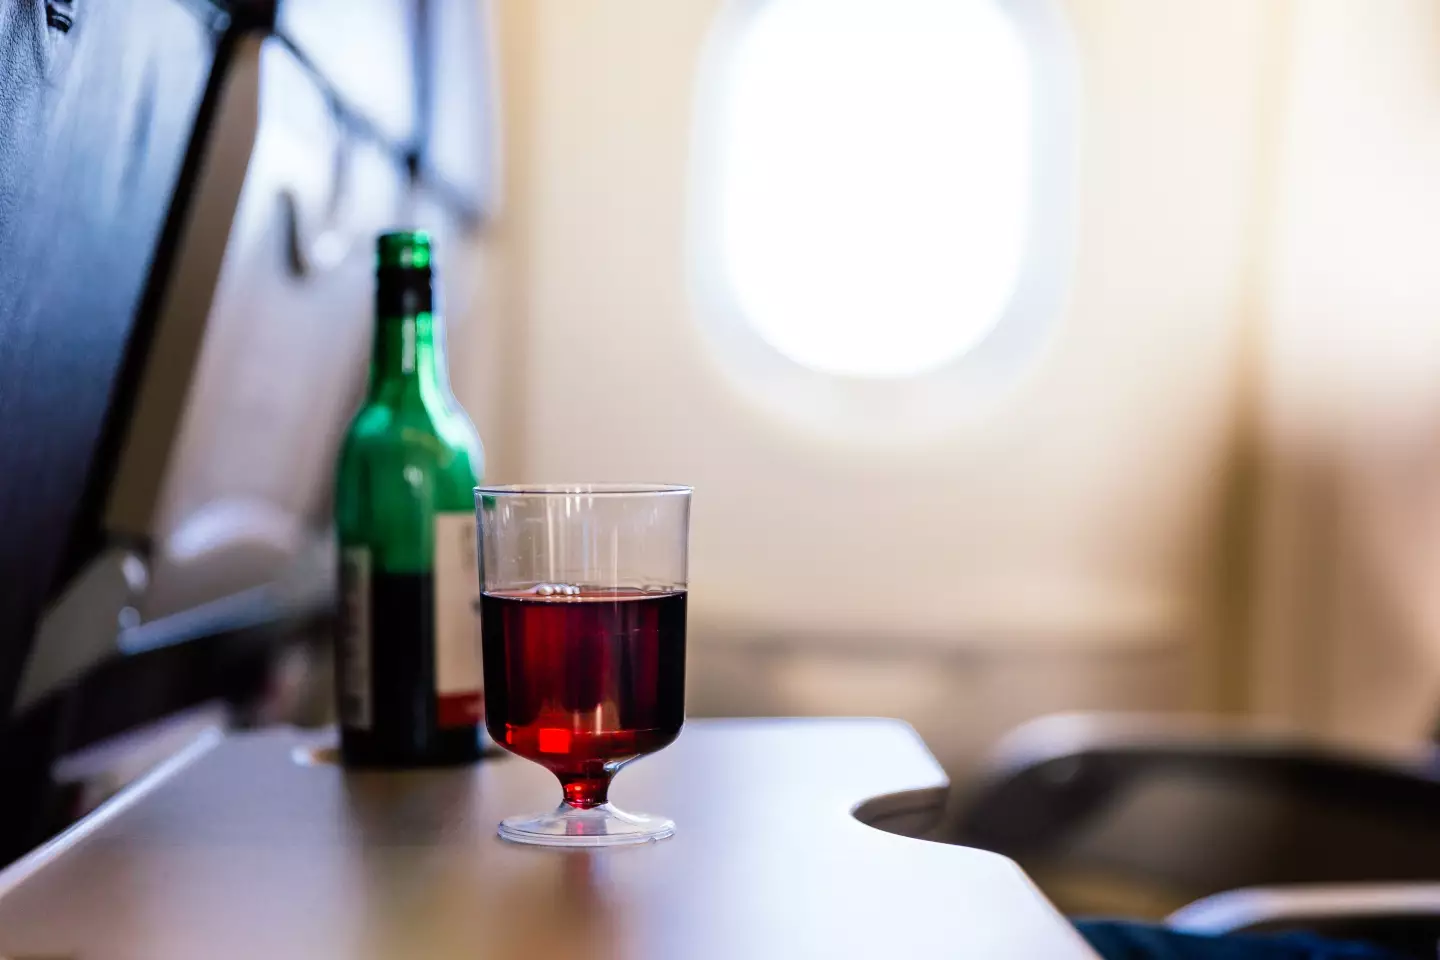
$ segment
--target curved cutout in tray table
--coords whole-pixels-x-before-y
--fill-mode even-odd
[[[948,790],[947,786],[936,786],[877,795],[858,804],[853,811],[853,816],[862,823],[872,828],[903,837],[930,840],[943,821]]]
[[[1094,954],[1013,863],[992,853],[898,837],[864,825],[851,814],[879,795],[944,788],[944,774],[908,726],[886,720],[733,720],[691,722],[674,746],[634,766],[616,781],[616,803],[673,817],[680,828],[674,838],[654,845],[595,852],[559,852],[508,845],[493,833],[498,818],[557,801],[554,778],[534,764],[507,757],[466,769],[386,773],[348,773],[328,765],[298,765],[291,755],[318,738],[288,729],[234,737],[184,765],[93,827],[83,824],[64,846],[0,873],[0,954],[84,956],[88,960],[148,960],[417,957],[557,958],[612,957],[627,960],[964,957],[979,960],[1093,960]]]

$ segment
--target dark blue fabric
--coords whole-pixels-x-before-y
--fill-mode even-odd
[[[1105,960],[1404,960],[1391,953],[1367,945],[1332,942],[1306,935],[1213,937],[1179,933],[1162,928],[1125,922],[1093,921],[1076,924],[1082,934]]]

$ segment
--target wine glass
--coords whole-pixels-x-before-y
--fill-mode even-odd
[[[487,729],[499,745],[552,771],[563,786],[563,803],[552,812],[503,820],[498,832],[509,841],[547,845],[596,847],[659,840],[675,832],[671,820],[622,812],[608,802],[610,781],[622,767],[675,741],[684,719],[687,546],[691,488],[666,484],[488,485],[476,489],[477,518],[482,546],[482,635]]]

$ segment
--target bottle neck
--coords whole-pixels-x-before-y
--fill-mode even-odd
[[[382,271],[377,301],[377,316],[371,366],[369,393],[372,399],[397,393],[442,394],[447,381],[440,319],[433,313],[429,272],[395,271],[400,276],[385,276],[390,271]]]

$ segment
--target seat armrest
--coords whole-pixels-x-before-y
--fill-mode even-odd
[[[1430,746],[1418,743],[1412,749],[1362,752],[1324,742],[1287,724],[1200,714],[1083,712],[1046,715],[1021,725],[1001,739],[986,761],[986,777],[1002,777],[1057,759],[1088,752],[1107,752],[1152,755],[1316,755],[1368,764],[1380,763],[1406,767],[1425,767],[1434,760]]]
[[[1140,787],[1155,783],[1240,785],[1258,793],[1291,798],[1320,797],[1380,821],[1406,822],[1440,809],[1440,772],[1429,749],[1421,745],[1409,753],[1376,754],[1350,750],[1296,732],[1202,717],[1131,714],[1071,714],[1041,718],[1017,729],[997,746],[945,827],[951,839],[1016,856],[1046,855],[1067,850],[1077,834]],[[1258,882],[1289,882],[1276,876]]]
[[[1180,909],[1167,918],[1167,925],[1179,931],[1215,935],[1262,929],[1285,929],[1304,928],[1318,923],[1408,917],[1440,917],[1440,883],[1401,883],[1397,884],[1321,884],[1248,888],[1225,892],[1201,899]]]

